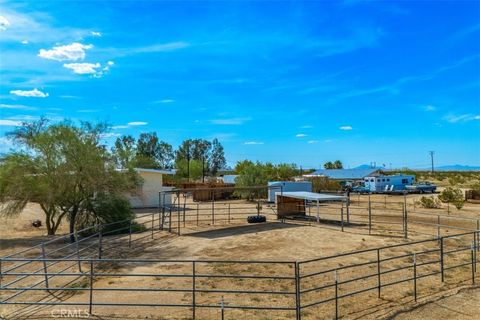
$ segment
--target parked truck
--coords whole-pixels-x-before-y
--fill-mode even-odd
[[[427,181],[425,182],[420,182],[416,184],[408,185],[407,184],[406,188],[409,193],[434,193],[436,190],[437,186]]]

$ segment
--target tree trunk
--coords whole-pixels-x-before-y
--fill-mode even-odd
[[[70,242],[73,243],[76,241],[75,236],[75,227],[76,217],[79,209],[77,205],[74,205],[70,214],[70,223],[69,227],[70,237]]]

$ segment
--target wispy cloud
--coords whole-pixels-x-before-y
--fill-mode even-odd
[[[448,114],[443,117],[443,121],[444,120],[450,123],[456,123],[467,122],[471,121],[480,120],[480,115],[468,114],[459,114],[461,115],[455,114]]]
[[[240,117],[236,117],[234,118],[214,119],[210,120],[210,123],[218,125],[241,125],[248,121],[252,119],[247,117],[242,118]]]
[[[480,32],[480,23],[479,23],[472,25],[465,28],[457,32],[452,35],[451,40],[460,40],[478,32]]]
[[[166,104],[175,102],[175,100],[171,99],[162,99],[164,100],[159,100],[152,102],[155,104]]]
[[[76,42],[71,44],[67,45],[53,47],[53,48],[48,50],[44,49],[40,49],[38,56],[42,58],[59,61],[72,61],[83,60],[86,55],[86,50],[93,48],[93,45],[86,45]]]
[[[314,127],[311,125],[304,125],[299,128],[304,129],[310,129]]]
[[[303,133],[298,133],[300,134],[296,134],[297,139],[298,138],[302,138],[307,136],[307,135]]]
[[[436,111],[436,107],[432,105],[424,105],[426,106],[422,106],[422,109],[427,112],[431,112]]]
[[[381,85],[374,87],[362,89],[355,89],[348,91],[343,92],[338,94],[332,101],[337,102],[343,99],[367,95],[379,93],[383,93],[398,94],[402,86],[408,84],[431,80],[436,77],[442,73],[450,70],[464,65],[471,62],[479,59],[480,54],[474,54],[476,55],[467,56],[454,62],[441,67],[428,74],[416,75],[402,77],[398,79],[392,83]]]
[[[10,27],[10,23],[4,16],[0,16],[0,31],[4,31],[6,30],[9,25]]]
[[[38,108],[22,105],[14,105],[4,104],[0,104],[0,109],[6,109],[23,110],[35,110]]]
[[[148,122],[140,121],[131,121],[133,122],[129,122],[125,125],[118,125],[112,126],[112,129],[116,130],[121,129],[126,129],[137,126],[143,126],[148,125]]]
[[[102,33],[100,32],[95,31],[91,31],[90,34],[91,36],[96,37],[101,37],[102,35]]]
[[[340,126],[339,129],[341,130],[348,131],[353,130],[353,127],[348,125],[344,125],[346,126]]]
[[[17,96],[28,97],[45,98],[49,96],[49,94],[41,91],[36,88],[32,90],[11,90],[9,93]]]
[[[319,142],[318,140],[310,140],[309,139],[308,144],[315,144]]]
[[[265,142],[252,141],[248,141],[243,143],[245,144],[243,145],[263,145],[264,143]]]
[[[131,126],[143,126],[148,124],[148,122],[138,121],[132,121],[134,122],[130,122],[126,125]]]
[[[0,119],[0,126],[19,126],[23,123],[21,121],[17,121],[4,119]]]

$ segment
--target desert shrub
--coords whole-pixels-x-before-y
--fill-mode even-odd
[[[447,203],[447,209],[449,213],[449,207],[450,203],[453,204],[459,211],[463,206],[465,201],[464,199],[464,195],[461,189],[457,188],[450,187],[446,187],[440,194],[438,198],[439,198],[441,202]]]
[[[326,177],[315,177],[311,179],[313,192],[330,191],[338,191],[342,189],[341,184],[337,181],[331,180]]]
[[[423,196],[420,200],[416,202],[418,205],[424,208],[434,209],[439,208],[441,208],[441,202],[438,198],[431,196],[432,197],[427,197]]]
[[[81,215],[77,222],[76,226],[77,230],[95,226],[105,225],[102,229],[103,234],[114,234],[129,233],[130,221],[136,218],[127,199],[121,196],[105,194],[99,194],[89,205],[89,211]],[[144,230],[145,226],[132,222],[132,232]],[[83,232],[82,235],[87,235],[97,232],[99,228],[95,227]]]

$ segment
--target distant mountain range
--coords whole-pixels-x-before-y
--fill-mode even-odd
[[[453,165],[447,165],[435,167],[435,170],[440,171],[480,171],[480,166],[475,166],[463,165],[455,164]],[[366,169],[371,168],[371,166],[366,164],[355,167],[355,169]],[[431,169],[432,168],[413,168],[415,169],[410,169],[412,170],[423,171],[427,171]],[[377,167],[374,169],[382,169],[387,171],[390,169],[382,167],[381,167]],[[397,169],[391,169],[394,170],[399,170]]]

